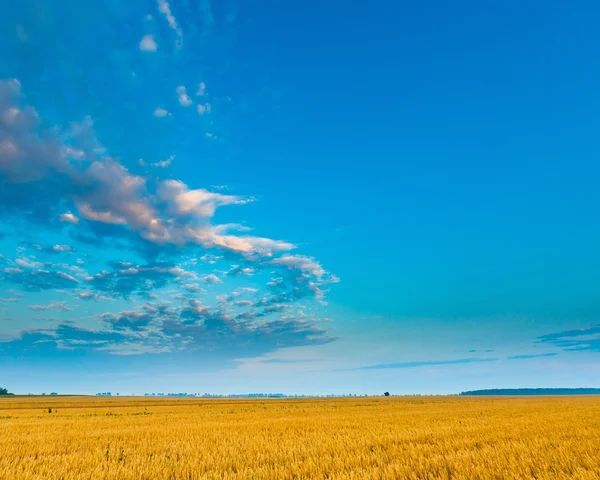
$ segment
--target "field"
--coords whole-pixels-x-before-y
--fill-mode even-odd
[[[486,398],[448,397],[409,397],[282,400],[227,400],[147,398],[41,397],[0,397],[0,479],[289,479],[325,478],[340,479],[533,479],[600,479],[600,397]]]

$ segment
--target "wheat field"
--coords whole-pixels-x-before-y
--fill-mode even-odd
[[[595,397],[489,398],[445,397],[410,397],[277,400],[67,397],[0,397],[0,479],[324,479],[600,479],[600,399]]]

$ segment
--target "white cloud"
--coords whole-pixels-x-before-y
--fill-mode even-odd
[[[47,305],[31,305],[26,308],[35,311],[45,311],[54,310],[67,311],[71,311],[71,308],[67,306],[64,301],[54,302]]]
[[[41,268],[45,265],[43,263],[35,261],[25,258],[20,258],[15,260],[15,263],[22,267],[27,268]]]
[[[76,149],[69,146],[66,146],[63,150],[65,156],[76,159],[83,159],[87,156],[86,155],[84,151],[80,149]]]
[[[289,269],[296,269],[304,272],[308,272],[318,278],[322,277],[326,273],[322,266],[315,259],[300,255],[285,255],[270,261],[273,264],[287,267]]]
[[[48,197],[55,208],[65,201],[72,201],[76,210],[57,215],[63,223],[77,224],[82,217],[91,221],[127,227],[144,239],[159,245],[170,244],[181,246],[192,243],[208,248],[227,250],[257,259],[295,248],[291,243],[267,238],[240,235],[240,225],[213,225],[209,222],[219,207],[246,204],[254,199],[212,192],[204,189],[191,189],[182,181],[172,180],[149,184],[147,178],[133,174],[115,159],[106,155],[106,150],[97,140],[92,119],[88,116],[81,122],[72,124],[66,133],[62,134],[59,127],[44,129],[37,113],[32,107],[23,105],[19,81],[0,82],[0,139],[14,145],[19,154],[14,158],[0,150],[0,176],[15,188],[23,188],[25,193],[33,181],[49,181],[43,184],[53,196]],[[74,162],[64,154],[63,138],[68,141],[70,148],[84,150],[87,162]],[[60,175],[61,182],[52,181],[56,175]],[[20,209],[22,204],[14,204],[11,208]]]
[[[204,189],[200,189],[190,190],[183,182],[175,180],[165,180],[160,185],[158,191],[159,197],[171,205],[170,211],[180,215],[188,215],[192,214],[201,217],[212,217],[215,211],[219,206],[232,205],[242,205],[254,201],[254,198],[247,198],[210,192]]]
[[[209,254],[206,254],[201,257],[200,256],[200,260],[206,263],[213,264],[214,264],[219,260],[223,258],[222,256],[217,256]]]
[[[198,96],[204,96],[206,91],[206,86],[204,82],[200,82],[198,90],[196,94]]]
[[[80,219],[76,217],[76,216],[69,212],[60,215],[59,218],[61,222],[64,222],[72,224],[78,224]]]
[[[191,292],[200,293],[204,292],[204,288],[203,290],[199,285],[194,283],[189,283],[191,284],[185,284],[184,287],[187,291]]]
[[[140,40],[139,45],[140,50],[148,52],[154,52],[157,50],[158,46],[155,40],[154,39],[153,35],[147,34]]]
[[[165,0],[158,0],[158,4],[159,10],[165,17],[169,25],[176,33],[180,37],[182,36],[182,32],[178,25],[176,20],[174,16],[171,11],[169,3]]]
[[[71,249],[71,247],[67,245],[55,245],[51,248],[56,252],[63,252],[70,251]]]
[[[176,89],[176,93],[178,94],[178,98],[179,102],[182,106],[190,106],[192,103],[192,101],[188,95],[185,86],[178,86]]]
[[[201,279],[204,283],[209,284],[218,284],[222,283],[222,280],[214,274],[210,274],[205,276]]]
[[[56,276],[63,279],[68,280],[72,282],[76,283],[78,282],[77,279],[72,276],[62,272],[56,272]]]
[[[210,113],[211,109],[211,104],[209,103],[205,103],[207,104],[198,104],[197,109],[198,113],[201,115],[203,115],[205,113]]]
[[[153,163],[151,163],[151,166],[161,168],[165,168],[171,165],[171,164],[175,158],[175,155],[171,155],[168,159],[161,161]]]
[[[3,271],[4,273],[13,274],[20,274],[24,272],[25,271],[19,268],[4,268]]]
[[[154,111],[153,113],[155,117],[161,118],[167,116],[171,116],[171,113],[169,112],[165,109],[161,107],[157,107]]]

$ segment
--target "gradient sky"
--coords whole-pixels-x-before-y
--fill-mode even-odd
[[[600,5],[597,1],[377,2],[235,0],[59,2],[22,1],[4,5],[0,28],[0,384],[18,393],[270,392],[297,393],[452,393],[475,388],[597,386],[600,370],[600,55]]]

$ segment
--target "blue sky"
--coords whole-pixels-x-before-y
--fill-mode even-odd
[[[600,370],[599,135],[600,94],[597,87],[600,7],[596,2],[379,2],[171,1],[39,2],[28,0],[6,7],[0,27],[0,384],[18,392],[140,393],[154,391],[328,393],[451,393],[474,388],[594,386]]]

